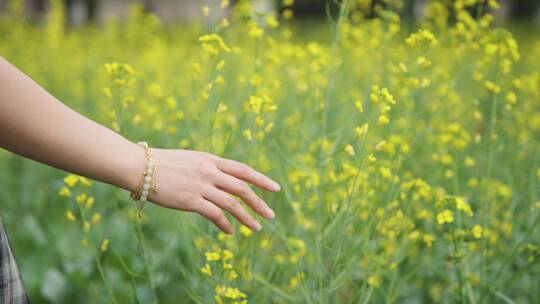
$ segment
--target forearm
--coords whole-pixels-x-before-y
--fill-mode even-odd
[[[85,176],[123,188],[132,190],[136,187],[138,172],[142,170],[144,158],[141,148],[109,129],[83,116],[67,107],[25,75],[0,57],[0,147],[20,155],[55,167],[66,171]]]

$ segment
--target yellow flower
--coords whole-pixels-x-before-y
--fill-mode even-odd
[[[275,28],[279,26],[279,22],[278,21],[274,16],[271,15],[266,17],[266,21],[267,25],[271,28]]]
[[[253,232],[247,227],[243,225],[239,228],[240,233],[246,237],[250,237],[251,236]]]
[[[84,221],[83,224],[83,230],[84,232],[88,232],[90,230],[91,226],[90,222],[86,221]]]
[[[225,79],[220,75],[221,76],[216,77],[215,83],[217,84],[215,85],[221,85],[225,83]]]
[[[234,255],[231,251],[227,250],[223,250],[222,255],[223,253],[222,257],[223,261],[226,261],[231,259],[235,256]]]
[[[113,97],[112,92],[110,88],[104,88],[102,91],[102,92],[106,97],[111,98]]]
[[[379,277],[375,275],[370,275],[372,276],[369,276],[367,281],[369,286],[376,288],[380,286],[380,281]]]
[[[423,240],[426,245],[426,246],[431,247],[433,242],[435,239],[436,238],[432,235],[428,234],[424,234],[423,239]]]
[[[346,153],[350,155],[350,156],[354,156],[355,155],[355,151],[353,146],[349,144],[345,147],[345,149]]]
[[[199,270],[204,274],[208,276],[212,276],[212,270],[209,264],[204,264],[206,265]]]
[[[417,64],[423,68],[427,68],[427,67],[431,66],[432,62],[427,59],[424,57],[422,56],[417,59]]]
[[[437,46],[438,42],[434,35],[430,31],[422,29],[421,29],[415,33],[411,34],[406,40],[406,42],[409,46],[414,47],[421,46],[432,47]]]
[[[66,213],[66,217],[69,221],[76,222],[76,218],[73,212],[69,211],[67,212]]]
[[[89,187],[92,185],[91,181],[84,177],[80,176],[77,178],[79,178],[79,182],[84,186]]]
[[[100,251],[102,252],[106,252],[107,251],[109,247],[109,243],[110,243],[108,238],[105,238],[102,242],[100,247]]]
[[[475,165],[475,161],[474,159],[470,157],[466,157],[465,160],[465,165],[468,167],[473,167]]]
[[[282,16],[286,19],[290,19],[294,17],[294,14],[292,10],[288,8],[284,10],[283,9]]]
[[[87,197],[88,196],[84,193],[81,193],[76,196],[76,202],[79,204],[81,204],[85,202]]]
[[[260,127],[261,126],[264,124],[264,120],[259,116],[257,116],[255,120],[255,122],[256,126]]]
[[[486,89],[487,89],[493,93],[497,94],[500,93],[501,89],[499,86],[494,83],[490,81],[485,81],[484,86],[485,84]]]
[[[445,210],[437,214],[437,222],[439,225],[443,225],[445,223],[452,223],[454,220],[454,215],[452,211],[448,209],[445,209]]]
[[[219,284],[215,286],[214,292],[219,295],[220,295],[224,293],[225,293],[226,287]]]
[[[224,295],[226,298],[235,299],[240,299],[245,298],[248,296],[242,292],[237,288],[235,288],[227,287],[226,291],[225,291]]]
[[[488,0],[488,2],[487,2],[489,7],[493,9],[499,9],[500,7],[500,5],[498,1],[496,0]]]
[[[224,60],[220,60],[216,65],[216,70],[218,70],[218,71],[223,69],[225,65],[225,61]]]
[[[264,30],[255,24],[253,24],[250,26],[249,33],[248,31],[249,36],[254,37],[252,38],[257,38],[261,37],[264,33]]]
[[[221,253],[218,251],[215,251],[211,252],[206,252],[205,254],[207,262],[208,261],[216,261],[220,259],[221,257]]]
[[[381,141],[375,146],[375,150],[378,151],[380,151],[385,147],[386,143],[386,142],[387,141],[383,140]]]
[[[94,213],[91,220],[94,225],[98,223],[101,219],[101,215],[98,213]]]
[[[455,200],[457,209],[462,211],[469,216],[473,216],[473,212],[469,204],[461,197],[456,197]]]
[[[75,185],[79,180],[79,176],[73,174],[69,174],[64,178],[64,182],[67,186],[71,187],[75,186]]]
[[[227,277],[226,275],[227,280],[232,281],[236,279],[237,279],[238,275],[236,271],[232,270],[229,273],[228,271]]]
[[[392,173],[390,169],[386,167],[380,167],[379,170],[380,175],[384,178],[390,180],[392,177]]]
[[[218,105],[217,112],[218,113],[222,113],[227,111],[228,109],[227,105],[224,104],[220,102]]]
[[[479,179],[474,178],[470,178],[467,183],[468,187],[473,188],[477,187],[479,183],[478,180]]]
[[[223,38],[217,34],[210,34],[206,35],[200,36],[198,40],[201,44],[203,51],[211,56],[214,56],[221,52],[231,52],[231,49],[227,46],[223,40]]]
[[[271,122],[270,123],[269,122],[265,128],[265,132],[267,133],[270,133],[272,130],[274,126],[274,124],[275,123]]]
[[[440,160],[442,164],[447,165],[451,164],[453,161],[453,157],[450,155],[446,154],[442,156]]]
[[[380,93],[382,95],[386,102],[391,103],[389,104],[394,104],[396,103],[394,98],[392,94],[389,93],[388,89],[384,88],[383,88]]]
[[[355,102],[355,106],[357,110],[361,113],[365,112],[364,111],[363,105],[362,101],[359,100]]]
[[[360,137],[368,132],[369,125],[366,123],[359,127],[356,127],[355,130],[354,130],[357,136]]]
[[[284,7],[288,7],[293,5],[294,4],[294,0],[282,0],[282,3]]]
[[[259,246],[260,244],[260,248],[268,248],[270,244],[270,243],[269,239],[266,238],[261,240]]]
[[[480,225],[475,225],[472,230],[472,233],[475,238],[478,239],[482,238],[483,229],[482,228]]]
[[[70,189],[64,186],[65,187],[63,187],[59,190],[58,194],[63,197],[69,197],[71,196],[71,192]]]
[[[506,101],[510,104],[515,104],[517,102],[517,98],[516,94],[512,91],[510,92],[508,92],[506,96]]]
[[[247,129],[243,131],[242,134],[247,140],[251,141],[253,139],[251,130],[249,129]]]
[[[389,124],[390,121],[388,117],[384,115],[380,115],[378,119],[378,124],[381,125],[385,125]]]
[[[93,205],[95,201],[96,200],[92,197],[88,197],[86,200],[86,209],[90,209]]]

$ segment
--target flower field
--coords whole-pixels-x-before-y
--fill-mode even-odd
[[[134,204],[126,191],[50,168],[0,150],[0,213],[9,233],[31,301],[41,303],[535,303],[540,299],[540,33],[520,26],[495,24],[493,14],[497,1],[427,1],[424,17],[413,26],[396,14],[402,1],[388,1],[372,10],[369,0],[344,0],[333,6],[329,21],[296,21],[290,6],[293,1],[285,0],[280,14],[260,13],[250,1],[216,1],[201,7],[200,18],[193,22],[166,24],[136,5],[127,20],[70,28],[65,26],[61,1],[52,1],[53,8],[42,25],[25,21],[16,0],[0,21],[0,54],[66,104],[134,141],[146,140],[153,146],[207,151],[244,162],[279,181],[283,190],[276,194],[258,192],[276,212],[276,219],[262,222],[263,230],[256,234],[235,222],[236,234],[227,236],[199,215],[146,205],[142,219],[137,219]]]

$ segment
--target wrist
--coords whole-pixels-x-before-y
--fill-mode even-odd
[[[133,142],[129,142],[126,148],[126,152],[124,156],[119,161],[120,164],[118,172],[117,181],[115,185],[130,192],[136,191],[140,185],[142,174],[145,169],[145,162],[144,149]]]

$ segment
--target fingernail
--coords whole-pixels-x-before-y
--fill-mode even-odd
[[[257,222],[254,222],[256,223],[252,226],[254,226],[254,230],[256,231],[260,231],[262,228],[261,224]]]
[[[273,210],[269,208],[268,208],[266,212],[267,216],[267,218],[273,219],[274,217],[275,219],[275,214]]]
[[[273,181],[272,184],[273,182],[273,189],[276,191],[280,191],[281,189],[280,185],[276,182]]]

